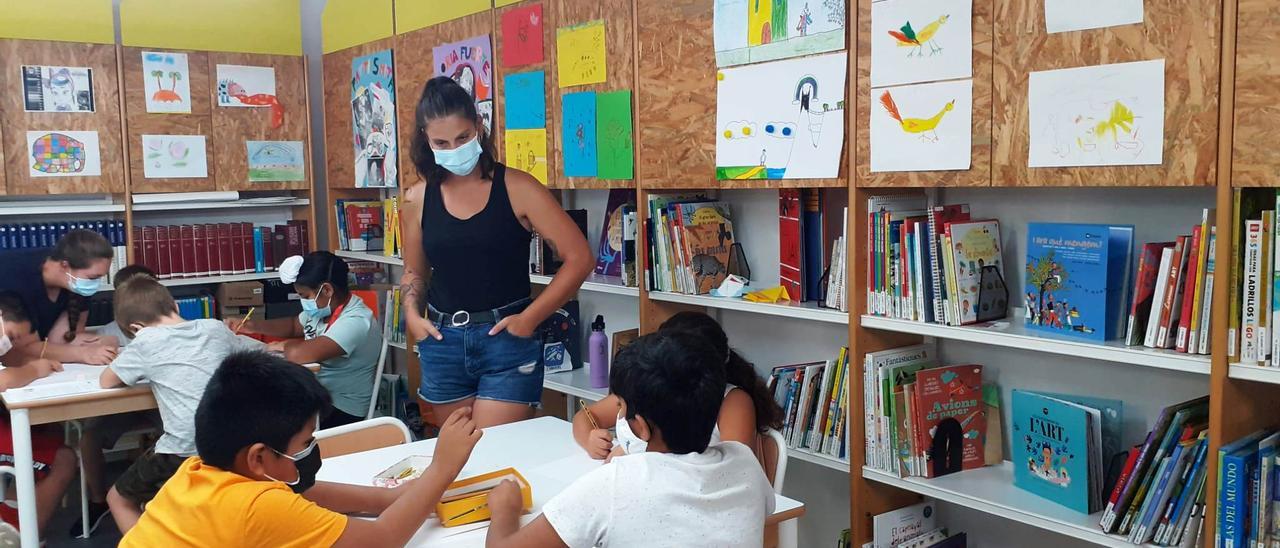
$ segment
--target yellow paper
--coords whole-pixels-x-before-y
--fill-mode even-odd
[[[396,34],[402,34],[447,21],[482,12],[491,9],[491,0],[397,0],[394,4]]]
[[[510,5],[517,4],[523,0],[494,0],[495,7],[502,7]]]
[[[742,297],[746,300],[759,303],[775,303],[783,301],[790,301],[790,296],[784,286],[776,286],[774,287],[748,293]]]
[[[548,178],[546,129],[530,129],[512,130],[505,131],[505,156],[507,165],[530,173],[540,182],[546,186]]]
[[[283,55],[302,55],[301,18],[298,0],[123,0],[120,5],[121,35],[123,45],[128,46]]]
[[[329,53],[394,36],[393,0],[327,0],[322,15],[322,44],[324,53]]]
[[[557,59],[559,87],[562,88],[580,85],[605,82],[607,77],[604,20],[594,20],[579,25],[557,29]]]
[[[104,44],[115,44],[112,0],[15,0],[4,2],[0,10],[0,38],[81,42]]]

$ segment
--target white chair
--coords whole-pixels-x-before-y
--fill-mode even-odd
[[[390,345],[384,332],[379,356],[376,367],[370,401],[366,416],[366,419],[373,419],[379,394],[381,379],[384,370],[388,352]]]
[[[409,429],[398,419],[391,417],[379,417],[358,422],[318,431],[314,433],[323,458],[333,457],[396,445],[411,443],[413,439]]]
[[[785,439],[779,431],[770,428],[761,439],[763,464],[767,476],[772,484],[775,494],[782,495],[788,459],[787,447]],[[798,544],[798,519],[791,519],[778,523],[778,548],[796,548]]]

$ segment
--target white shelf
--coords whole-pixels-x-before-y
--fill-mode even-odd
[[[583,367],[569,371],[550,373],[544,374],[544,388],[550,390],[594,402],[604,398],[608,393],[608,388],[591,388],[588,365],[584,363]]]
[[[1233,378],[1265,383],[1280,384],[1280,367],[1271,367],[1240,363],[1231,363],[1229,370],[1229,376]]]
[[[847,312],[822,307],[812,302],[798,304],[786,303],[756,303],[737,298],[726,298],[703,295],[688,295],[668,292],[650,291],[648,296],[652,300],[700,306],[719,309],[730,310],[847,325],[849,316]]]
[[[160,280],[161,285],[172,287],[175,286],[182,286],[211,284],[244,281],[260,280],[278,278],[279,274],[276,272],[268,272],[258,273],[254,273],[210,276],[193,278],[173,278]]]
[[[1007,461],[1000,465],[961,472],[933,479],[915,477],[903,478],[868,467],[861,469],[864,479],[888,485],[1042,529],[1083,540],[1097,545],[1113,547],[1134,547],[1125,538],[1104,533],[1099,529],[1100,513],[1089,515],[1076,512],[1013,486],[1012,464]]]
[[[389,346],[403,350],[407,350],[407,346],[405,342],[400,342],[388,340],[386,342]]]
[[[579,289],[583,291],[619,295],[639,298],[639,289],[635,287],[628,287],[623,285],[620,278],[616,277],[591,274]],[[530,274],[531,283],[539,285],[546,285],[550,283],[553,277],[544,275]]]
[[[287,201],[279,201],[261,202],[249,200],[227,201],[160,202],[135,204],[132,209],[135,212],[190,210],[238,209],[243,208],[275,208],[305,206],[310,205],[310,200],[305,198],[295,198]]]
[[[108,204],[104,203],[94,204],[74,204],[56,205],[46,204],[24,206],[16,205],[0,206],[0,216],[29,216],[63,214],[120,213],[125,212],[125,206],[121,204]]]
[[[800,448],[787,448],[787,454],[789,459],[795,459],[818,465],[840,472],[847,474],[850,470],[850,463],[842,459]]]
[[[370,261],[385,264],[397,266],[403,266],[403,259],[399,257],[392,257],[384,255],[382,251],[364,252],[366,251],[354,251],[338,250],[332,252],[337,256],[354,260]]]
[[[862,315],[861,322],[862,327],[954,340],[1054,354],[1121,363],[1207,375],[1210,369],[1210,360],[1208,356],[1180,353],[1170,350],[1153,349],[1140,346],[1125,346],[1122,341],[1110,341],[1104,344],[1043,336],[1025,329],[1020,314],[1005,320],[961,327],[955,327],[929,323],[867,315]]]

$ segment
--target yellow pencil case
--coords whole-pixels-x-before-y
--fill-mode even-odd
[[[532,510],[532,490],[530,485],[520,473],[512,467],[456,481],[446,489],[436,507],[437,516],[444,527],[451,527],[473,523],[490,519],[491,514],[487,504],[487,494],[505,480],[513,480],[519,485],[522,497],[522,510],[527,511]]]

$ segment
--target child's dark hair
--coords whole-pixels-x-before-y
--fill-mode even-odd
[[[753,365],[746,360],[729,346],[727,336],[718,322],[705,313],[693,311],[684,311],[674,315],[660,325],[659,330],[677,330],[692,333],[709,342],[720,355],[725,370],[726,382],[746,391],[753,403],[755,410],[757,431],[763,432],[770,428],[782,429],[783,414],[763,379],[756,372]]]
[[[0,291],[0,315],[3,315],[4,321],[11,322],[20,322],[29,321],[29,316],[20,294],[15,291],[9,290]]]
[[[71,268],[76,269],[90,268],[94,261],[113,258],[114,249],[106,238],[94,231],[83,229],[75,229],[68,232],[57,241],[50,254],[49,259],[57,262],[66,261]],[[66,311],[68,322],[68,329],[63,338],[65,342],[72,342],[76,337],[81,314],[87,305],[87,299],[69,291]]]
[[[490,136],[480,121],[475,104],[475,98],[456,82],[447,76],[437,76],[427,81],[424,87],[415,111],[415,127],[410,148],[411,158],[420,176],[430,184],[442,183],[450,172],[436,163],[426,135],[426,129],[428,121],[456,115],[468,120],[476,120],[482,151],[478,165],[482,179],[492,179],[496,162],[493,143]]]
[[[318,290],[323,283],[330,283],[338,294],[344,294],[348,292],[349,286],[349,268],[345,261],[328,251],[316,251],[306,255],[294,284]]]
[[[114,285],[119,286],[124,284],[137,277],[147,277],[153,279],[158,279],[157,275],[150,269],[143,265],[134,263],[124,267],[118,270],[113,278]]]
[[[274,355],[260,351],[234,353],[225,358],[208,383],[197,409],[195,419],[197,452],[201,459],[208,464],[226,470],[231,470],[239,451],[256,443],[263,443],[281,453],[287,452],[289,440],[307,425],[328,413],[331,402],[329,394],[310,370]]]
[[[723,397],[725,382],[723,368],[717,365],[721,357],[712,346],[693,334],[677,331],[661,331],[639,338],[622,349],[617,356],[610,377],[610,391],[626,403],[626,419],[640,415],[660,431],[664,442],[674,454],[701,452],[706,449],[717,420]]]
[[[126,335],[135,336],[133,324],[151,325],[164,317],[177,312],[178,308],[176,302],[167,288],[154,279],[139,275],[135,275],[124,283],[117,286],[113,300],[113,315],[118,326]]]

